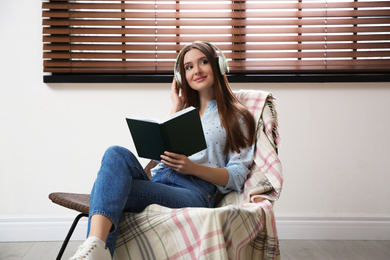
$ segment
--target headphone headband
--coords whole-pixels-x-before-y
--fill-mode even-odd
[[[218,47],[211,43],[206,41],[200,41],[208,45],[219,52],[222,55],[220,56],[217,55],[217,64],[219,69],[219,73],[222,75],[224,75],[229,72],[229,69],[226,57],[225,56],[221,50]],[[174,75],[176,79],[178,85],[181,86],[182,80],[178,66],[178,63],[182,50],[181,50],[178,55],[175,62],[174,69]]]

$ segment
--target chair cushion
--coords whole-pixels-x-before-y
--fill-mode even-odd
[[[88,194],[65,193],[60,192],[57,192],[49,194],[49,199],[54,203],[76,211],[88,214],[89,212],[89,201],[90,195]]]

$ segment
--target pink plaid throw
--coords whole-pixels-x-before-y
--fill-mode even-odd
[[[257,132],[256,151],[254,155],[254,163],[247,181],[244,185],[244,193],[230,192],[224,197],[216,208],[194,208],[172,209],[153,204],[140,213],[125,213],[120,225],[119,234],[114,259],[124,260],[131,259],[260,259],[280,259],[278,239],[273,208],[273,203],[279,198],[283,182],[281,162],[278,158],[277,149],[279,142],[277,116],[272,94],[261,91],[241,90],[235,93],[240,100],[249,110],[253,114],[257,124]]]

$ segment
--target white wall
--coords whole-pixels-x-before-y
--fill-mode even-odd
[[[101,156],[107,147],[114,144],[121,145],[132,149],[132,142],[124,118],[130,116],[163,118],[169,111],[169,84],[44,84],[42,80],[41,1],[36,0],[0,1],[0,50],[1,54],[0,75],[0,240],[34,240],[38,234],[23,238],[23,231],[18,238],[11,238],[9,233],[27,226],[43,225],[51,220],[60,222],[75,213],[51,203],[47,197],[50,192],[63,191],[89,193],[99,167]],[[334,233],[327,234],[322,227],[354,226],[364,225],[370,230],[389,230],[390,226],[390,161],[388,157],[390,153],[390,83],[326,83],[240,84],[236,83],[231,85],[235,89],[245,88],[260,89],[272,92],[277,97],[282,143],[280,149],[280,156],[283,163],[285,180],[282,195],[275,207],[282,238],[306,237],[297,231],[313,232],[311,237],[339,239]],[[390,239],[380,232],[375,235],[363,233],[360,237],[371,239]],[[308,221],[312,221],[314,229],[304,225]],[[24,16],[24,22],[19,21]]]

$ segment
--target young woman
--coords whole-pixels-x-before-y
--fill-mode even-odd
[[[183,48],[177,59],[177,82],[174,78],[171,87],[171,97],[172,101],[171,114],[179,111],[188,106],[198,107],[207,144],[206,149],[188,157],[180,154],[165,152],[161,157],[161,161],[152,171],[152,179],[150,180],[135,156],[126,148],[115,146],[108,149],[105,154],[91,193],[88,233],[88,238],[71,259],[82,259],[105,260],[111,259],[115,246],[119,223],[123,212],[141,212],[149,205],[154,203],[173,208],[190,207],[214,207],[216,192],[226,193],[232,190],[240,191],[246,179],[253,161],[255,127],[253,118],[246,108],[240,103],[231,90],[222,66],[224,61],[218,62],[222,57],[217,55],[218,48],[209,43],[203,42],[195,42]]]

